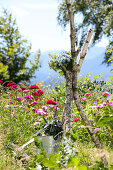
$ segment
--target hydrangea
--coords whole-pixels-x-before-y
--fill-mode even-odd
[[[66,51],[64,51],[56,55],[54,55],[52,56],[50,61],[49,64],[50,68],[54,68],[52,69],[57,70],[61,69],[61,66],[65,66],[66,68],[66,69],[70,70],[72,67],[72,60],[71,53]]]

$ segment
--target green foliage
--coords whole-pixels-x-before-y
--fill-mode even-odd
[[[3,162],[7,160],[7,164],[12,168],[10,163],[15,164],[15,168],[19,160],[18,167],[20,167],[23,157],[22,152],[20,152],[15,155],[16,149],[12,148],[12,143],[17,146],[17,149],[31,139],[35,133],[39,131],[45,124],[44,120],[42,115],[38,114],[34,109],[41,110],[42,105],[46,105],[48,110],[47,115],[44,115],[45,119],[47,120],[49,129],[47,129],[53,136],[54,132],[54,128],[55,122],[52,122],[54,113],[54,110],[47,105],[46,101],[50,99],[56,101],[58,106],[57,115],[59,122],[62,120],[62,116],[65,99],[65,90],[66,92],[65,82],[62,82],[59,86],[56,82],[54,88],[49,85],[45,86],[40,82],[38,82],[39,89],[43,89],[44,93],[43,95],[37,97],[38,104],[33,105],[31,104],[35,99],[36,96],[33,95],[35,89],[30,90],[30,92],[24,93],[19,87],[24,86],[28,91],[29,86],[24,84],[18,85],[16,89],[11,90],[9,86],[5,92],[0,84],[1,91],[0,96],[0,112],[1,110],[0,119],[0,145],[2,149],[0,157],[0,168],[8,166]],[[85,126],[74,103],[73,102],[72,119],[79,118],[78,121],[73,121],[72,128],[72,133],[66,133],[64,138],[62,138],[58,153],[51,153],[47,158],[42,145],[41,141],[34,137],[34,142],[25,147],[22,151],[31,157],[27,164],[26,170],[35,169],[38,167],[44,169],[59,169],[71,167],[75,169],[92,169],[99,169],[103,168],[103,164],[100,162],[99,157],[95,156],[99,153],[97,153],[94,145],[86,127]],[[112,81],[105,81],[102,76],[95,76],[92,78],[90,73],[86,77],[80,76],[78,83],[78,88],[82,106],[92,126],[98,134],[99,138],[103,145],[106,152],[107,157],[109,164],[108,169],[113,168],[109,166],[113,163],[111,153],[112,155],[113,131],[112,133],[113,125],[113,100]],[[36,155],[34,146],[41,150],[37,155]],[[106,91],[110,93],[106,97],[101,94]],[[29,95],[33,98],[27,99],[23,97]],[[6,155],[10,157],[9,161],[4,155]],[[21,100],[17,102],[17,98],[21,98]],[[44,129],[40,134],[44,135]],[[97,108],[97,106],[102,106],[104,107]],[[87,93],[92,94],[87,96]],[[8,95],[12,94],[12,96]],[[85,98],[85,100],[81,99]]]
[[[5,66],[1,61],[0,64],[0,75],[2,75],[2,78],[0,78],[5,80],[9,78],[9,75],[7,75],[7,71],[8,67],[7,65]]]
[[[111,0],[106,0],[108,1],[102,0],[79,0],[75,0],[77,1],[71,0],[71,1],[73,12],[75,15],[75,26],[76,34],[75,32],[76,39],[75,41],[76,45],[81,47],[83,44],[90,26],[94,31],[93,44],[94,44],[102,39],[103,35],[106,35],[109,40],[109,46],[107,47],[108,49],[113,48],[113,18],[110,16],[113,16],[113,1]],[[69,23],[69,18],[67,8],[65,1],[63,1],[59,6],[59,10],[57,20],[58,18],[58,23],[63,26],[66,27],[67,23]],[[107,60],[111,57],[112,53],[110,51],[109,54],[105,55],[105,58],[104,63],[110,64],[111,63]],[[80,41],[78,40],[81,35]],[[79,19],[77,18],[81,18],[81,20]]]
[[[12,14],[10,13],[6,10],[3,11],[3,16],[0,17],[0,40],[1,38],[0,47],[0,79],[4,80],[13,81],[17,83],[23,80],[29,80],[33,75],[35,71],[40,65],[39,61],[40,51],[38,51],[36,55],[34,57],[34,63],[31,62],[31,68],[28,68],[26,65],[27,60],[28,62],[29,57],[31,54],[30,49],[31,51],[31,46],[28,42],[27,40],[23,39],[24,38],[20,35],[19,30],[16,24],[16,20],[14,19],[13,18]]]

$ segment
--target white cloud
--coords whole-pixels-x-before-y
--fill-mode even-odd
[[[57,8],[58,7],[58,3],[50,3],[52,4],[44,3],[35,4],[31,3],[24,3],[23,6],[27,8],[34,9],[50,9]]]
[[[29,12],[27,10],[13,6],[11,8],[13,12],[17,15],[21,17],[29,15]]]
[[[101,41],[97,44],[95,45],[98,47],[106,47],[109,43],[108,39],[104,37],[103,37]]]

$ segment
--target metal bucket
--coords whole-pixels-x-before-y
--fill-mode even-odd
[[[37,137],[39,141],[40,139],[42,141],[42,145],[45,153],[46,153],[46,157],[49,157],[49,154],[52,153],[57,153],[58,151],[59,145],[61,141],[61,140],[60,136],[57,140],[54,140],[53,136],[39,136]],[[36,153],[40,153],[40,152],[39,148],[36,148]]]

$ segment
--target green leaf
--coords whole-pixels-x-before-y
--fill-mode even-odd
[[[59,71],[59,75],[61,76],[65,76],[64,75],[63,71]]]

